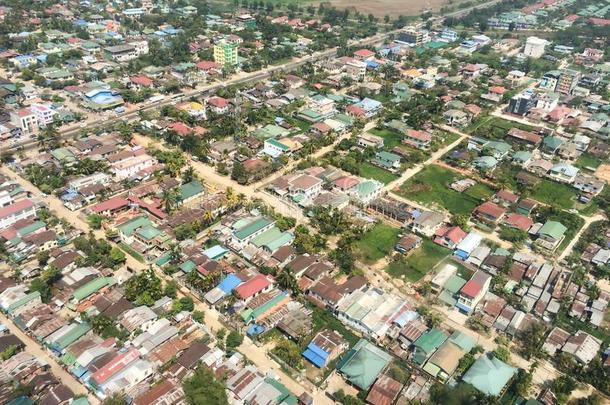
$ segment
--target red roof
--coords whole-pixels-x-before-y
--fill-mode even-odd
[[[271,285],[271,283],[267,277],[263,274],[259,274],[242,284],[235,288],[235,292],[243,299],[249,298],[263,290]]]
[[[198,68],[204,70],[220,69],[220,65],[218,63],[211,61],[202,61],[196,64],[197,69]]]
[[[432,139],[432,135],[427,132],[423,131],[420,131],[412,129],[408,129],[406,135],[407,137],[418,140],[424,142],[430,142]]]
[[[465,238],[466,234],[460,227],[456,226],[454,226],[447,230],[447,231],[443,236],[448,239],[457,244],[458,243],[463,239]]]
[[[346,112],[356,116],[364,116],[366,113],[364,109],[356,105],[351,105],[346,108]]]
[[[94,213],[99,213],[107,211],[111,211],[119,209],[129,205],[129,201],[122,197],[112,197],[112,198],[97,204],[91,207],[91,211],[96,212]]]
[[[208,104],[214,107],[220,108],[224,108],[228,106],[228,102],[225,98],[221,97],[213,97],[208,100]]]
[[[374,56],[376,54],[372,51],[367,49],[361,49],[359,50],[354,52],[354,56],[362,57],[365,58]]]
[[[28,199],[23,199],[25,200],[18,201],[10,205],[0,208],[0,218],[5,218],[9,216],[23,211],[34,207],[34,203]]]
[[[482,287],[482,286],[473,280],[471,279],[462,287],[461,294],[472,298],[476,297],[480,291]]]
[[[476,208],[475,211],[476,214],[481,214],[493,218],[497,220],[503,215],[504,215],[507,210],[503,208],[492,202],[485,202]]]
[[[335,185],[340,188],[345,190],[353,187],[359,184],[359,180],[353,177],[347,176],[345,176],[340,178],[335,181]]]
[[[136,85],[149,87],[153,85],[154,84],[153,80],[152,80],[146,76],[142,75],[138,75],[140,76],[136,76],[130,77],[130,81]]]
[[[131,350],[126,352],[118,355],[112,359],[109,363],[92,374],[92,378],[97,384],[101,384],[105,382],[115,374],[123,369],[140,356],[140,352],[136,349]]]
[[[518,200],[518,196],[511,192],[511,191],[503,189],[497,192],[496,195],[497,198],[511,203],[516,203]]]
[[[610,19],[596,18],[590,18],[590,22],[595,25],[605,26],[610,25]]]
[[[531,227],[533,225],[533,221],[528,217],[524,215],[520,214],[510,213],[503,222],[507,225],[524,231],[528,231]]]
[[[570,22],[574,22],[580,18],[581,17],[575,14],[573,14],[564,18],[565,20]]]
[[[503,86],[493,86],[489,88],[489,92],[502,95],[503,94],[507,91],[506,90]]]
[[[192,129],[183,123],[181,122],[173,122],[175,123],[170,124],[167,128],[181,135],[187,135],[191,133]]]

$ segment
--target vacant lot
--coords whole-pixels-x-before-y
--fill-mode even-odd
[[[576,200],[576,193],[574,189],[567,185],[544,179],[543,179],[535,186],[531,196],[532,198],[543,203],[565,209],[573,208]]]
[[[402,185],[398,193],[408,199],[416,201],[428,206],[438,206],[443,208],[453,214],[459,214],[470,215],[474,208],[493,194],[493,190],[482,184],[475,185],[464,193],[459,193],[449,188],[451,183],[464,177],[448,169],[434,165],[430,165]]]
[[[372,134],[384,138],[384,149],[390,150],[397,146],[401,144],[402,139],[402,135],[398,133],[388,129],[382,128],[384,129],[378,129],[376,128],[369,131]]]
[[[528,131],[532,131],[533,127],[531,126],[515,122],[492,116],[482,116],[475,119],[473,123],[466,128],[465,131],[473,135],[489,139],[504,139],[507,132],[512,128],[517,128]]]
[[[361,240],[356,243],[355,250],[359,260],[366,264],[372,264],[389,254],[393,250],[398,238],[400,230],[380,222],[368,231]]]
[[[424,239],[422,246],[410,254],[405,258],[401,258],[389,264],[386,270],[393,277],[405,278],[409,281],[414,282],[418,281],[450,253],[450,250],[434,243],[428,239]]]
[[[367,162],[366,162],[361,165],[360,170],[360,176],[367,178],[378,180],[382,183],[387,184],[394,180],[398,177],[397,175]]]
[[[425,9],[430,8],[436,11],[442,7],[451,3],[452,6],[465,2],[466,0],[399,0],[332,0],[322,2],[325,4],[330,4],[338,8],[346,8],[355,9],[364,14],[372,14],[378,16],[383,16],[388,15],[395,19],[399,15],[411,16],[420,15]],[[314,2],[315,5],[321,2]]]

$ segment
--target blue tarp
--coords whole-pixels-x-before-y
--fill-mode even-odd
[[[303,354],[304,357],[317,367],[320,368],[325,367],[328,356],[330,355],[313,343],[310,343],[307,347]]]
[[[222,290],[225,294],[228,294],[241,283],[243,281],[233,274],[228,274],[222,281],[218,286],[218,288]]]
[[[265,330],[266,329],[262,326],[256,324],[252,324],[247,330],[246,332],[248,336],[252,336],[260,334],[264,332]]]
[[[466,252],[462,250],[456,250],[454,253],[454,255],[459,257],[462,260],[466,260],[469,256],[468,252]]]

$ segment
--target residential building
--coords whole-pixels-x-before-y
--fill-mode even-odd
[[[530,110],[536,106],[537,100],[536,95],[532,92],[526,92],[514,96],[510,99],[509,104],[507,110],[510,113],[523,116],[527,114]]]
[[[544,55],[545,47],[549,41],[533,36],[527,38],[523,53],[528,57],[530,57],[534,59],[538,59]]]
[[[317,333],[308,345],[303,353],[303,357],[319,368],[323,368],[336,358],[349,347],[347,342],[337,331],[331,330],[324,330]]]
[[[4,229],[9,227],[18,221],[24,219],[32,219],[36,217],[36,208],[34,203],[28,199],[17,201],[5,206],[0,207],[0,229]]]
[[[421,45],[430,41],[429,33],[427,30],[418,28],[409,28],[399,33],[396,42],[403,43],[407,44],[411,46],[417,46]]]
[[[213,50],[214,54],[214,61],[224,67],[232,67],[238,65],[238,44],[222,40],[215,44]]]
[[[428,237],[432,237],[442,225],[446,217],[441,213],[433,211],[424,211],[419,214],[412,222],[411,227],[414,232]]]
[[[555,90],[556,92],[564,94],[571,94],[574,89],[577,85],[579,81],[581,76],[580,72],[570,69],[566,69],[561,71]]]
[[[458,301],[456,306],[459,310],[468,314],[472,313],[478,304],[488,291],[491,281],[491,276],[485,272],[478,270],[462,288],[460,291]]]
[[[463,376],[462,380],[470,384],[483,394],[495,397],[500,396],[517,371],[517,369],[503,362],[492,355],[481,355]]]
[[[18,110],[10,112],[11,123],[20,128],[23,135],[30,136],[36,134],[38,131],[39,126],[38,123],[38,118],[29,108],[23,108]]]
[[[341,374],[352,384],[362,390],[368,390],[373,384],[378,377],[392,360],[392,356],[386,353],[375,345],[362,338],[337,364],[337,371]]]
[[[602,341],[583,331],[579,330],[577,333],[569,337],[561,350],[562,352],[572,354],[581,364],[588,364],[597,354],[601,350]]]

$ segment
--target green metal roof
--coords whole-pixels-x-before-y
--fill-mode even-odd
[[[114,278],[110,277],[99,277],[87,283],[73,292],[72,297],[75,301],[80,301],[86,298],[107,286],[113,285],[115,282]]]
[[[555,221],[547,221],[540,229],[538,233],[541,235],[549,236],[555,239],[559,239],[563,236],[567,229],[564,225],[559,222]]]
[[[194,270],[197,266],[196,265],[193,261],[189,260],[188,260],[180,265],[180,269],[185,273],[189,273]]]
[[[447,280],[443,288],[448,291],[452,293],[456,293],[461,290],[462,287],[466,284],[466,280],[456,275],[451,275]]]
[[[273,378],[265,378],[265,382],[272,386],[276,389],[281,393],[279,397],[275,399],[276,403],[281,404],[292,405],[296,405],[298,402],[298,398],[286,387],[279,381]]]
[[[457,299],[454,297],[455,293],[453,293],[447,290],[442,290],[440,294],[438,295],[438,299],[447,304],[450,306],[455,306],[457,303]]]
[[[167,252],[163,254],[155,261],[155,264],[158,266],[162,266],[168,263],[171,259],[171,253],[169,252]]]
[[[28,225],[21,228],[17,229],[18,233],[23,236],[27,235],[33,232],[43,228],[46,226],[46,223],[42,221],[36,221],[33,223]]]
[[[265,142],[270,144],[284,151],[289,151],[290,149],[290,147],[276,140],[277,139],[269,138],[271,139],[267,139]]]
[[[136,233],[142,237],[147,240],[151,240],[163,233],[162,231],[156,228],[151,225],[147,225],[137,229]]]
[[[391,356],[376,346],[365,339],[361,339],[339,362],[337,366],[338,371],[344,375],[352,384],[363,390],[368,390],[380,374],[392,360]]]
[[[415,349],[414,356],[413,358],[416,363],[421,364],[447,339],[447,335],[441,330],[436,328],[433,328],[428,331],[420,336],[414,343]]]
[[[464,375],[463,380],[472,385],[481,392],[487,395],[495,396],[499,395],[517,371],[517,369],[512,367],[492,356],[483,355],[477,359]]]
[[[543,139],[543,144],[546,148],[551,149],[556,149],[560,147],[564,142],[561,138],[553,136],[548,136]]]
[[[34,291],[27,294],[14,302],[8,306],[7,311],[9,314],[20,308],[25,305],[34,300],[39,299],[40,299],[41,295],[39,291]]]
[[[179,190],[180,194],[180,200],[186,200],[204,192],[205,190],[204,186],[197,180],[194,180],[190,182],[181,185]]]
[[[242,227],[234,232],[234,236],[238,239],[242,240],[250,236],[256,232],[259,231],[267,226],[273,222],[269,219],[264,217],[258,217],[258,218],[250,222],[246,225]]]
[[[381,183],[375,180],[366,180],[360,183],[354,188],[358,195],[362,197],[366,196],[374,192],[375,192],[376,189],[382,187]]]
[[[58,148],[56,149],[55,149],[50,152],[52,156],[56,159],[60,161],[74,161],[75,157],[73,153],[69,150],[65,148]]]
[[[293,239],[293,235],[288,232],[283,232],[274,226],[268,230],[259,235],[252,239],[251,243],[257,247],[266,247],[270,250],[273,251],[282,246],[288,243]]]
[[[67,333],[59,338],[53,343],[53,347],[59,350],[63,350],[68,346],[90,331],[92,329],[88,323],[82,323],[78,324]]]
[[[131,236],[136,230],[142,227],[149,226],[153,226],[149,219],[145,216],[140,216],[135,218],[134,218],[127,222],[118,226],[120,232],[127,236]]]
[[[467,353],[474,347],[476,343],[474,339],[468,335],[462,332],[458,331],[454,331],[450,336],[448,340],[457,346],[463,351]]]

